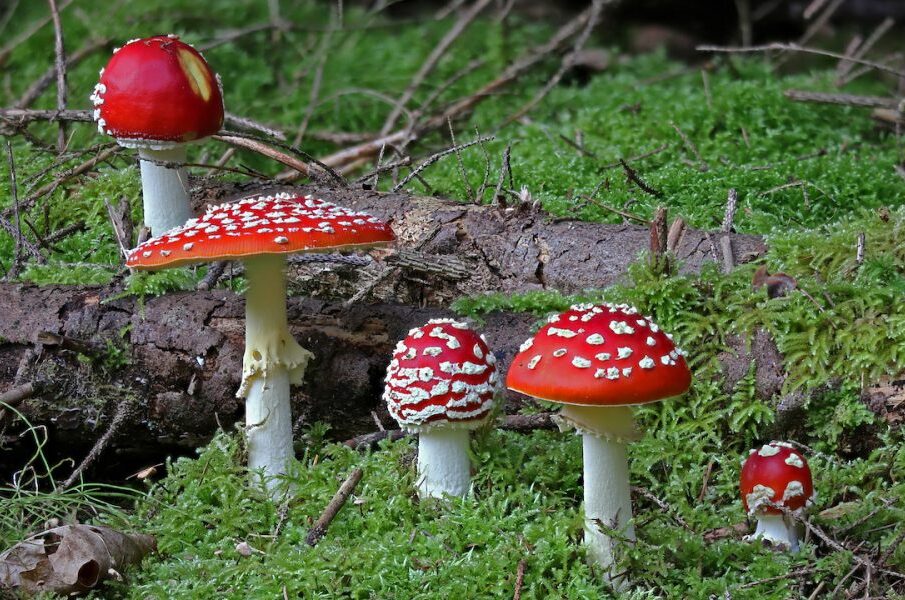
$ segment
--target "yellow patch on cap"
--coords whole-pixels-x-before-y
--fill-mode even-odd
[[[179,62],[194,93],[202,98],[205,102],[209,100],[211,96],[212,88],[207,66],[199,57],[187,50],[179,48],[177,52]]]

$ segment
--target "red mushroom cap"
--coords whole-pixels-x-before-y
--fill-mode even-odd
[[[751,515],[758,513],[781,514],[781,510],[766,503],[770,503],[793,510],[798,510],[810,504],[815,496],[810,469],[804,457],[789,443],[775,441],[764,445],[758,449],[752,449],[741,470],[740,483],[741,495],[744,508]]]
[[[224,117],[224,109],[219,80],[198,51],[172,35],[133,40],[117,50],[101,73],[100,80],[90,98],[95,106],[94,117],[101,133],[109,134],[125,145],[158,147],[195,140],[212,135],[221,128]]]
[[[625,305],[583,304],[550,318],[547,324],[521,346],[508,371],[506,383],[510,389],[537,398],[565,404],[608,406],[642,404],[681,394],[690,386],[690,372],[681,351],[675,347],[669,335],[662,332],[650,318]]]
[[[167,232],[138,246],[130,252],[126,264],[133,269],[152,270],[205,261],[236,259],[264,254],[286,254],[308,251],[333,251],[386,244],[396,239],[389,225],[367,214],[340,207],[320,199],[285,192],[272,195],[253,196],[231,203],[210,207],[202,217],[190,220],[183,226]]]
[[[450,424],[461,427],[476,427],[486,420],[492,408],[498,378],[495,359],[484,339],[463,323],[448,319],[435,319],[420,327],[410,330],[406,338],[397,344],[387,372],[384,396],[390,414],[404,428],[412,430],[422,427]]]

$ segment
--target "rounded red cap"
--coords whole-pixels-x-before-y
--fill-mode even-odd
[[[173,35],[132,40],[117,50],[101,73],[100,80],[90,98],[95,107],[94,115],[99,131],[112,136],[125,145],[158,147],[195,140],[215,134],[223,125],[224,109],[219,80],[199,52]]]
[[[774,441],[764,445],[760,448],[751,450],[741,470],[740,481],[741,496],[744,508],[751,515],[758,513],[781,514],[781,510],[766,503],[794,510],[798,510],[810,504],[815,496],[811,473],[806,460],[791,443]]]
[[[582,304],[549,319],[547,324],[521,346],[508,371],[506,382],[509,389],[540,399],[567,404],[608,406],[642,404],[685,393],[690,386],[691,376],[681,350],[677,349],[670,338],[648,317],[640,315],[637,310],[626,305]]]
[[[147,241],[130,251],[126,263],[128,267],[141,270],[153,270],[206,261],[237,259],[266,254],[288,254],[307,251],[324,252],[384,245],[396,239],[389,225],[370,215],[353,211],[313,197],[284,192],[271,195],[262,195],[245,198],[236,202],[210,207],[202,217],[189,220],[186,224]]]
[[[477,427],[490,415],[498,382],[495,358],[484,339],[463,323],[448,319],[435,319],[420,327],[410,330],[406,338],[397,344],[385,378],[386,385],[383,397],[387,404],[389,413],[405,429],[414,430],[425,426],[448,425],[463,427]]]

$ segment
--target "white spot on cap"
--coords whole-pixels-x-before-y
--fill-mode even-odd
[[[624,335],[629,335],[634,333],[634,329],[624,321],[612,321],[609,323],[609,327],[614,333]]]
[[[436,357],[442,353],[442,348],[435,346],[430,346],[424,348],[422,352],[423,355]]]
[[[587,359],[580,357],[575,356],[572,360],[572,365],[578,368],[587,368],[591,366],[591,361]]]
[[[620,372],[619,368],[615,367],[611,367],[607,369],[606,378],[610,380],[615,380],[619,378]]]
[[[619,347],[617,350],[618,353],[617,356],[618,359],[624,359],[630,357],[634,351],[629,347]]]
[[[553,327],[549,327],[547,331],[547,335],[554,336],[558,336],[564,338],[571,338],[576,336],[578,334],[576,332],[571,330]]]
[[[769,457],[777,454],[782,450],[779,446],[768,444],[764,444],[758,451],[758,455],[765,457]]]
[[[166,257],[168,257],[171,253],[171,251],[165,250],[161,250],[160,252],[161,256]]]
[[[785,490],[783,494],[783,502],[791,498],[804,495],[804,490],[802,482],[795,480],[788,482]]]
[[[606,375],[606,369],[597,369],[595,372],[594,377],[600,379],[600,378],[604,378]]]
[[[629,377],[632,371],[632,367],[626,367],[622,369],[622,375],[625,377]]]
[[[541,355],[536,355],[527,363],[527,368],[533,370],[541,360]]]
[[[599,353],[595,355],[595,359],[602,361],[607,361],[611,359],[611,353],[603,352],[604,353]]]
[[[194,244],[190,242],[183,245],[183,250],[185,251],[189,251],[193,249]]]
[[[753,487],[751,492],[746,495],[746,501],[750,513],[754,513],[756,511],[764,504],[771,501],[775,494],[775,490],[767,486],[758,484]]]
[[[795,453],[791,453],[785,458],[784,462],[788,465],[793,466],[799,468],[804,468],[804,463],[801,457]]]
[[[649,346],[654,346],[656,343],[655,339],[651,336],[648,336],[646,340],[646,344]]]
[[[519,348],[519,352],[524,352],[531,348],[533,345],[533,338],[529,338],[523,342]]]
[[[646,369],[652,369],[655,365],[654,360],[648,356],[645,356],[639,363],[639,367]]]
[[[568,351],[564,348],[560,348],[553,351],[552,355],[558,358],[564,356],[567,352]]]
[[[274,238],[274,242],[278,244],[287,244],[289,240],[288,239],[287,237],[283,236],[276,236],[278,237]]]
[[[601,345],[605,343],[605,339],[600,333],[595,333],[590,335],[586,338],[586,342],[591,345]]]
[[[483,351],[481,349],[479,344],[475,344],[473,348],[473,352],[475,356],[479,359],[483,359],[484,355]]]

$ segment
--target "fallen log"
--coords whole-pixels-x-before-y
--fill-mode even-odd
[[[243,405],[234,395],[239,383],[244,336],[244,304],[242,298],[227,290],[176,293],[140,302],[133,298],[118,298],[119,288],[48,286],[0,283],[0,392],[33,380],[48,382],[29,398],[21,400],[17,408],[34,423],[47,425],[54,447],[68,450],[77,463],[109,427],[125,399],[132,403],[129,421],[121,423],[107,450],[157,456],[173,447],[193,448],[207,441],[219,425],[229,428],[242,417]],[[295,296],[288,301],[292,335],[316,353],[304,384],[293,389],[293,411],[299,427],[319,420],[330,424],[333,439],[347,439],[373,428],[372,410],[385,422],[391,422],[381,398],[385,370],[395,343],[411,328],[433,318],[451,316],[448,310],[397,304],[353,305]],[[496,311],[480,326],[504,371],[537,319],[531,315]],[[726,375],[748,371],[733,362],[756,363],[758,369],[777,369],[772,353],[762,366],[758,351],[748,354],[741,339],[738,352],[724,356]],[[62,345],[34,346],[43,331],[90,342],[83,347],[106,349],[90,357]],[[518,394],[506,396],[506,412],[513,412],[522,405]],[[776,382],[772,376],[763,378],[774,384],[765,393],[774,394]],[[10,414],[0,426],[11,424]]]

